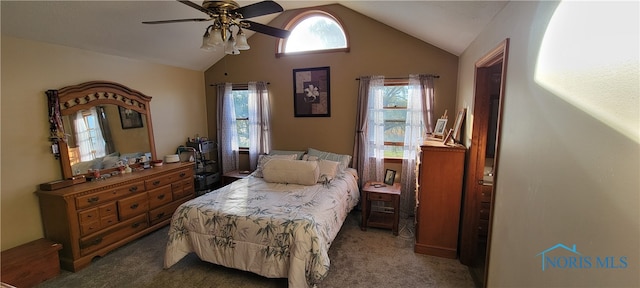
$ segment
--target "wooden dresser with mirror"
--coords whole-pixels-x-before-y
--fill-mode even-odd
[[[124,155],[151,155],[151,160],[157,159],[155,149],[149,104],[151,97],[117,83],[95,81],[48,91],[52,141],[57,145],[64,179],[89,177],[93,174],[76,167],[88,167],[99,170],[101,174],[109,176],[51,191],[41,190],[36,192],[39,198],[45,238],[61,244],[60,259],[62,269],[77,271],[89,265],[94,257],[105,255],[113,250],[168,224],[176,208],[184,202],[195,197],[193,171],[193,163],[165,163],[161,166],[144,169],[140,163],[132,163],[133,172],[122,174],[120,166],[114,166],[115,160],[106,164],[107,155],[90,159],[91,165],[73,159],[80,136],[73,135],[79,128],[72,127],[74,122],[82,118],[82,112],[99,106],[106,111],[102,117],[107,121],[113,139],[103,141],[114,144],[107,153],[113,157]],[[125,123],[122,112],[109,115],[109,111],[121,110],[135,116],[136,123]],[[129,162],[125,157],[119,160]]]

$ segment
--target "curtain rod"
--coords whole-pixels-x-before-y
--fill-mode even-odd
[[[210,84],[210,86],[215,86],[223,84],[226,84],[226,82],[222,82],[220,83]],[[248,81],[247,83],[230,83],[233,85],[248,85]],[[270,82],[266,82],[267,85],[270,85]],[[258,81],[249,81],[252,82],[260,82]]]
[[[398,80],[405,79],[409,79],[409,77],[386,77],[383,79]],[[427,76],[435,78],[440,78],[440,76],[439,75],[429,74],[424,74]],[[360,80],[359,76],[358,78],[355,78],[355,80]]]

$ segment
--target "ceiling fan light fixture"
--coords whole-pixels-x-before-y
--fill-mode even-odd
[[[223,41],[221,31],[220,29],[216,29],[212,31],[211,36],[213,44],[214,45],[218,46],[223,44],[224,43],[224,39]]]
[[[205,32],[204,36],[203,34],[202,44],[200,48],[201,49],[207,51],[215,51],[216,46],[211,45],[211,42],[212,38],[207,29]]]
[[[228,41],[225,42],[225,53],[231,55],[236,55],[240,54],[240,52],[236,45],[236,41],[234,37],[232,36],[231,36]]]
[[[240,29],[237,34],[236,37],[236,45],[235,45],[238,50],[249,50],[250,48],[249,44],[248,44],[246,36],[242,30]]]

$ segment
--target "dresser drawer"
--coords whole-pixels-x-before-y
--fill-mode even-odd
[[[78,209],[89,207],[98,204],[115,199],[119,197],[117,189],[110,189],[112,190],[102,192],[94,193],[82,196],[78,196],[76,199],[76,205]]]
[[[178,199],[183,198],[187,196],[194,195],[193,178],[190,178],[190,179],[177,182],[173,184],[172,185],[173,198]]]
[[[487,220],[479,220],[478,231],[478,235],[481,236],[486,236],[488,235],[488,231],[489,221]]]
[[[167,219],[171,218],[173,214],[176,209],[182,202],[175,202],[170,204],[169,204],[156,209],[154,209],[149,212],[149,219],[151,223],[151,225],[154,225],[158,223]]]
[[[483,185],[481,189],[480,201],[483,202],[491,202],[493,187],[494,186],[484,185]]]
[[[99,220],[99,210],[96,208],[87,210],[79,212],[78,211],[79,221],[81,224],[93,222]]]
[[[100,218],[100,224],[102,228],[105,228],[112,225],[117,223],[118,221],[117,214],[112,214],[114,215],[111,215],[103,217]]]
[[[80,226],[81,233],[83,236],[86,235],[99,231],[101,227],[100,219],[97,218],[93,220],[95,221],[81,223]]]
[[[367,194],[370,201],[382,201],[389,202],[393,201],[394,195],[390,194],[380,193],[375,193],[369,192]]]
[[[145,192],[119,200],[117,202],[119,219],[122,220],[127,219],[139,214],[144,213],[148,211],[149,205],[148,196],[146,192]]]
[[[184,170],[177,172],[175,175],[176,178],[174,180],[178,181],[179,180],[193,179],[193,169],[184,169]]]
[[[117,215],[116,204],[117,203],[114,202],[98,207],[100,217],[103,218],[112,215]]]
[[[180,180],[189,179],[187,178],[192,178],[193,173],[192,169],[185,169],[180,171],[169,174],[165,176],[153,178],[145,181],[145,185],[148,190],[157,188],[166,185],[171,184]]]
[[[145,229],[149,226],[147,219],[147,215],[146,213],[123,222],[90,237],[82,238],[80,239],[79,243],[81,255],[85,255],[96,251],[100,249]]]
[[[172,185],[166,185],[162,187],[149,191],[148,190],[149,204],[150,209],[156,208],[165,204],[169,203],[173,200],[172,193]]]
[[[489,220],[490,212],[490,203],[484,202],[482,204],[481,202],[481,207],[479,211],[479,218],[483,220]]]
[[[145,191],[144,181],[140,181],[135,183],[124,185],[115,189],[110,189],[106,191],[94,193],[82,196],[76,197],[76,204],[78,209],[89,207],[93,205],[104,203],[111,200],[125,196],[132,193],[138,192]]]

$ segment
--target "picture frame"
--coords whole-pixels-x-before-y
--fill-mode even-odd
[[[459,111],[458,111],[454,125],[452,138],[456,144],[459,140],[462,124],[464,120],[466,113],[467,108],[464,108]]]
[[[294,112],[294,117],[330,117],[330,67],[303,68],[297,69],[293,69]]]
[[[387,185],[393,185],[394,183],[396,172],[395,170],[388,169],[387,168],[385,172],[384,183]]]
[[[443,144],[447,145],[451,144],[455,144],[455,140],[454,143],[450,143],[452,139],[453,129],[449,129],[448,133],[446,135],[443,140]]]
[[[434,130],[433,135],[443,137],[444,135],[446,126],[448,119],[444,118],[441,118],[437,120]]]
[[[126,129],[139,128],[143,127],[143,124],[141,115],[139,112],[120,106],[118,106],[119,110],[120,117],[122,129]]]

